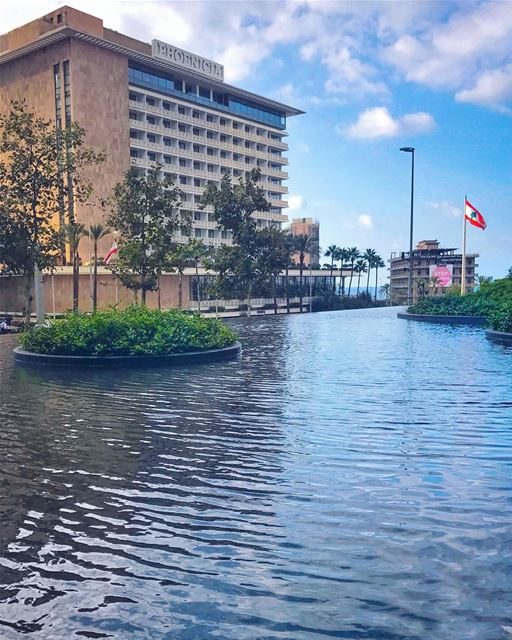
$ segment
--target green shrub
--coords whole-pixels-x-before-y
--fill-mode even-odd
[[[233,344],[237,339],[236,335],[229,327],[219,320],[211,318],[204,318],[197,314],[181,310],[159,311],[133,305],[124,310],[114,310],[98,311],[92,314],[70,314],[61,320],[56,320],[48,325],[37,327],[21,336],[21,344],[26,351],[57,355],[159,355],[209,349],[220,348]]]
[[[497,331],[512,333],[512,302],[508,301],[508,302],[503,303],[490,313],[488,318],[490,327]]]
[[[484,316],[489,318],[501,308],[503,304],[512,304],[512,279],[505,278],[482,285],[479,291],[462,296],[448,294],[438,297],[428,297],[407,308],[407,311],[411,313],[431,315],[455,315]]]

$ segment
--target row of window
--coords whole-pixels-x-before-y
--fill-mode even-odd
[[[162,74],[158,74],[130,64],[128,71],[129,83],[154,90],[165,94],[174,95],[182,99],[216,109],[239,115],[283,130],[286,126],[286,118],[284,114],[270,111],[253,104],[234,98],[227,93],[221,94],[204,87],[193,85],[185,82],[181,79],[175,78]]]

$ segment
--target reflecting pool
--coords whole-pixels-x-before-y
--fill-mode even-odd
[[[396,319],[396,308],[233,320],[245,347],[241,360],[173,369],[90,371],[29,370],[13,366],[14,336],[0,337],[0,413],[2,421],[0,481],[0,639],[23,637],[51,640],[88,638],[200,640],[307,640],[326,638],[408,640],[512,640],[512,349],[486,342],[482,329],[413,323]]]

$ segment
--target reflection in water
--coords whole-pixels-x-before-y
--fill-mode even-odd
[[[383,638],[388,639],[511,638],[511,542],[511,351],[486,342],[480,329],[419,325],[397,320],[392,309],[233,320],[246,348],[240,361],[174,369],[95,371],[28,370],[12,366],[12,336],[0,340],[0,408],[2,419],[0,486],[0,637],[10,640],[24,634],[37,639],[102,638],[230,639]]]

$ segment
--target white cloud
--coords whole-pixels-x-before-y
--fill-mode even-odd
[[[429,206],[438,211],[445,216],[453,218],[458,218],[462,216],[462,208],[454,206],[446,201],[442,201],[436,202],[429,203]]]
[[[368,214],[360,214],[357,219],[358,225],[363,228],[370,230],[374,228],[374,224],[372,216]]]
[[[302,195],[292,195],[288,197],[288,208],[291,210],[298,210],[302,209],[305,205],[305,202]]]
[[[429,113],[421,112],[406,114],[398,118],[394,118],[386,107],[375,107],[366,110],[361,113],[355,123],[342,128],[338,127],[338,131],[349,138],[360,139],[374,139],[386,137],[395,137],[399,135],[425,133],[431,131],[435,128],[435,122],[433,118]]]
[[[485,106],[489,106],[505,112],[510,112],[510,109],[506,107],[504,103],[512,100],[512,64],[509,64],[504,67],[499,69],[495,69],[482,74],[477,80],[475,84],[472,88],[459,91],[455,97],[457,101],[472,103]]]
[[[458,100],[499,108],[501,102],[512,99],[512,90],[510,80],[510,65],[505,66],[512,56],[512,10],[509,2],[492,1],[476,4],[462,3],[447,21],[431,25],[419,33],[403,35],[396,39],[394,43],[383,49],[382,60],[396,67],[408,81],[422,83],[434,88],[456,91]]]

